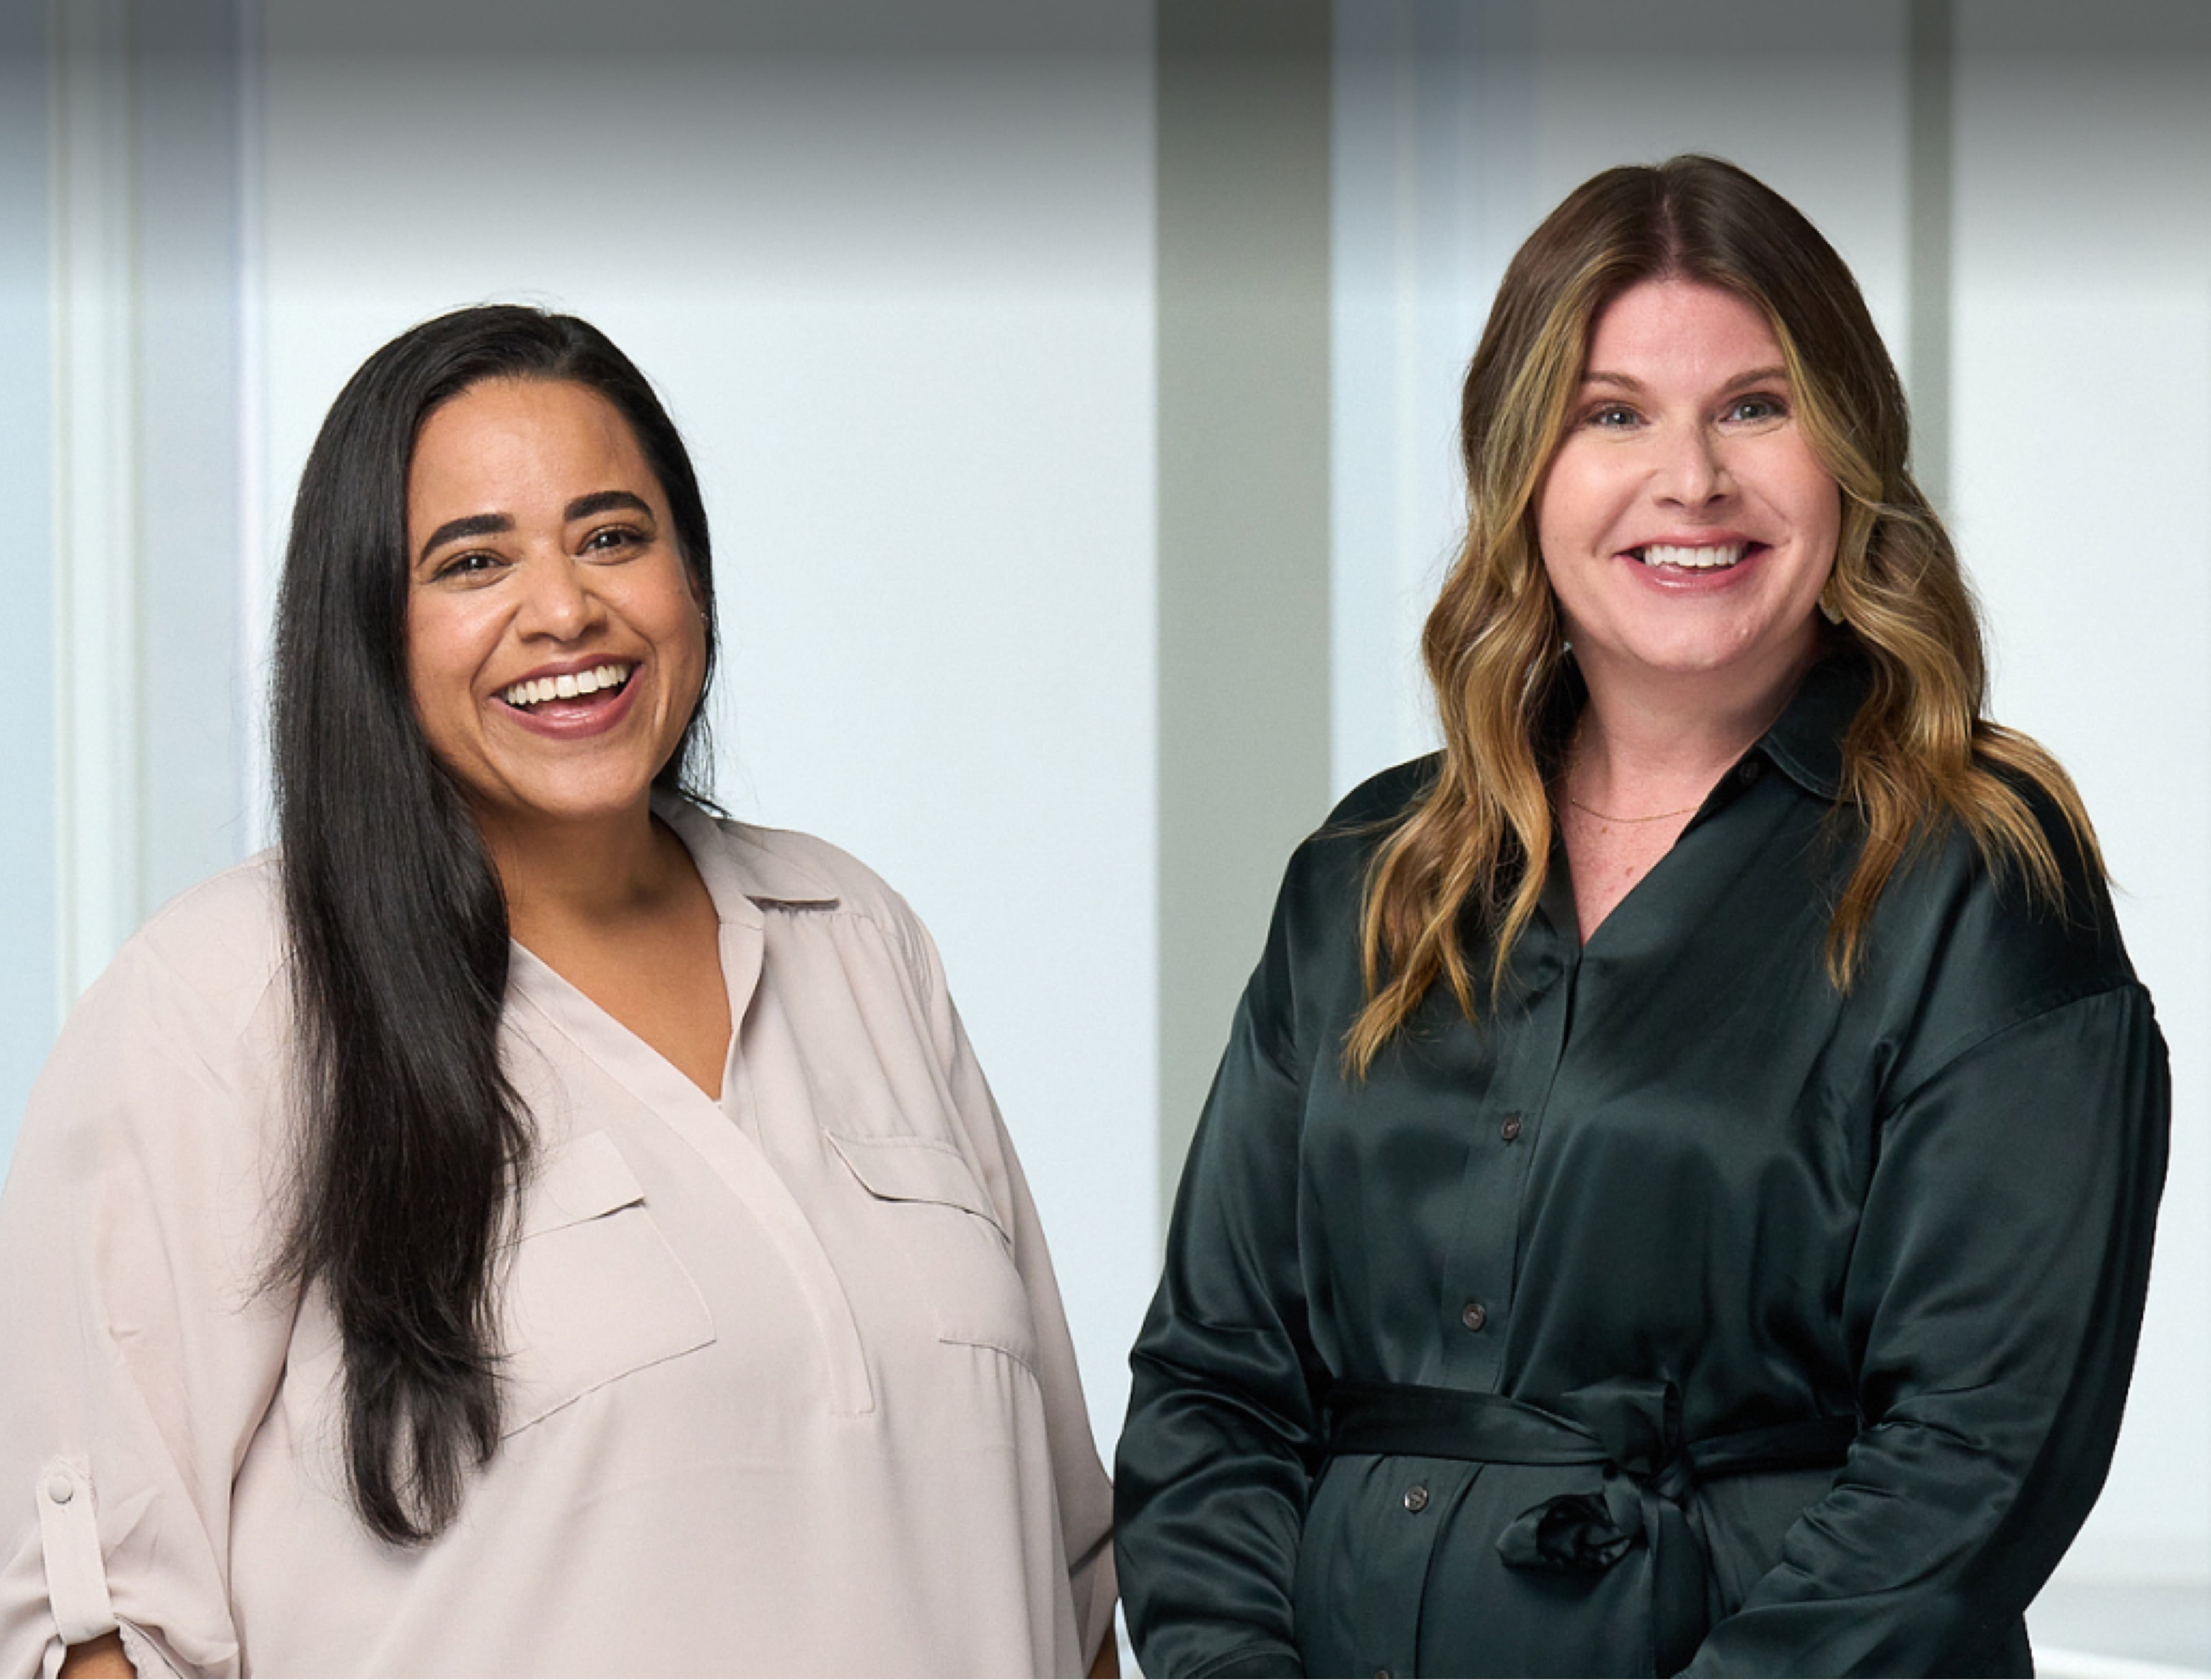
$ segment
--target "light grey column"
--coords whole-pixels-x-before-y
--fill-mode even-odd
[[[237,858],[245,838],[237,627],[240,564],[239,300],[242,294],[240,78],[243,0],[55,0],[48,130],[52,167],[53,438],[45,459],[55,488],[51,621],[55,626],[56,993],[66,1007],[148,913],[177,891]]]
[[[57,979],[55,741],[56,675],[53,574],[53,470],[50,112],[47,97],[51,52],[49,15],[43,5],[0,5],[0,505],[8,510],[9,540],[0,545],[0,578],[13,625],[9,717],[0,734],[0,791],[4,791],[7,819],[0,826],[0,1175],[4,1174],[22,1104],[48,1049],[56,1023]]]
[[[1261,950],[1274,892],[1288,851],[1326,815],[1330,748],[1329,596],[1330,17],[1327,0],[1161,0],[1157,15],[1160,1159],[1162,1198],[1170,1200],[1241,988]]]
[[[243,855],[248,834],[242,746],[258,692],[249,692],[239,655],[241,559],[240,313],[243,277],[240,0],[137,0],[134,9],[134,218],[137,355],[136,549],[138,564],[138,886],[142,913]]]
[[[1950,512],[1951,343],[1954,151],[1954,0],[1908,0],[1907,188],[1909,331],[1904,371],[1913,409],[1913,476],[1940,513]]]

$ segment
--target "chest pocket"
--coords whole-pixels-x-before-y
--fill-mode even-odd
[[[934,1139],[911,1136],[864,1137],[830,1133],[828,1140],[880,1210],[900,1257],[913,1266],[916,1286],[924,1293],[941,1341],[998,1350],[1034,1374],[1038,1364],[1034,1326],[1026,1289],[1014,1258],[1010,1232],[958,1150]]]
[[[511,1436],[592,1391],[633,1373],[706,1345],[717,1339],[712,1315],[698,1289],[652,1218],[643,1189],[612,1139],[603,1131],[580,1136],[544,1157],[527,1189],[520,1233],[509,1258],[502,1301],[508,1380],[504,1432]]]

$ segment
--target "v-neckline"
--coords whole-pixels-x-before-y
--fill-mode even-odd
[[[737,881],[724,877],[724,861],[712,849],[696,846],[677,810],[655,801],[655,811],[685,849],[709,895],[717,917],[717,966],[730,1022],[718,1092],[711,1094],[642,1037],[518,939],[510,940],[513,984],[572,1041],[648,1103],[664,1109],[698,1101],[732,1115],[738,1045],[744,1012],[757,986],[763,940],[762,914]]]
[[[1638,898],[1645,896],[1645,886],[1678,855],[1683,843],[1706,818],[1714,800],[1736,771],[1732,767],[1717,779],[1669,846],[1647,867],[1584,938],[1582,934],[1571,859],[1562,822],[1554,816],[1552,858],[1538,906],[1554,925],[1568,932],[1578,961]]]

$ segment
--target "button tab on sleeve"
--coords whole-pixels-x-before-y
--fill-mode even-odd
[[[118,1622],[112,1610],[90,1482],[81,1468],[64,1461],[50,1463],[39,1481],[39,1528],[47,1595],[58,1633],[64,1645],[80,1644],[117,1628]]]

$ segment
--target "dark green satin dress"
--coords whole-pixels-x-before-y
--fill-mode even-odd
[[[1829,908],[1851,855],[1833,822],[1842,735],[1864,690],[1864,667],[1841,658],[1814,668],[1783,719],[1720,785],[1673,847],[1583,947],[1562,856],[1501,998],[1476,1028],[1439,992],[1360,1084],[1340,1074],[1339,1046],[1362,1001],[1356,928],[1364,870],[1379,835],[1433,767],[1408,765],[1368,782],[1294,856],[1183,1176],[1160,1287],[1135,1351],[1131,1406],[1118,1453],[1117,1550],[1131,1631],[1145,1671],[1165,1674],[2028,1674],[2022,1611],[2085,1519],[2107,1469],[2138,1334],[2169,1124],[2166,1052],[2103,891],[2047,816],[2071,882],[2068,915],[2038,911],[1954,834],[1929,846],[1887,888],[1854,987],[1838,996],[1823,968]],[[1348,1384],[1457,1391],[1585,1451],[1570,1463],[1493,1446],[1494,1430],[1439,1453],[1331,1448],[1328,1404]],[[1697,1474],[1717,1441],[1840,1428],[1833,1450],[1787,1467]]]

